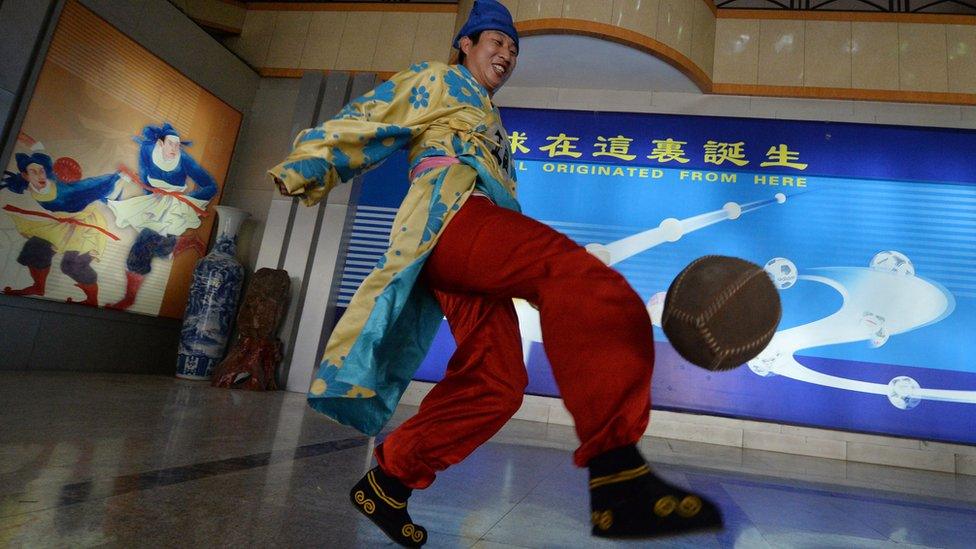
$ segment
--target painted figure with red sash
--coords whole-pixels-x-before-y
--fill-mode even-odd
[[[145,277],[152,269],[152,259],[167,257],[186,245],[187,237],[183,236],[186,231],[199,227],[209,201],[218,191],[217,182],[183,148],[191,144],[181,140],[178,131],[167,122],[159,126],[147,125],[136,141],[139,145],[139,175],[133,178],[142,188],[144,194],[123,200],[112,200],[107,203],[114,213],[118,228],[132,227],[139,232],[126,260],[126,286],[124,298],[108,307],[123,310],[128,309],[134,302]]]
[[[81,303],[98,307],[98,276],[90,264],[101,256],[108,240],[120,240],[109,229],[99,203],[118,195],[119,183],[125,178],[117,173],[82,179],[77,163],[62,157],[55,166],[39,144],[30,140],[33,145],[31,154],[19,153],[15,156],[18,172],[5,172],[0,188],[22,195],[29,195],[41,209],[6,204],[3,208],[12,218],[18,231],[26,240],[16,261],[29,269],[33,284],[22,289],[4,288],[3,293],[8,295],[43,296],[46,290],[46,283],[55,254],[62,254],[60,269],[84,292],[85,298]]]

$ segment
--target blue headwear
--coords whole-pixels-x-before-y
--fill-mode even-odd
[[[460,49],[460,41],[462,37],[470,36],[482,31],[491,30],[499,31],[509,36],[514,42],[517,51],[519,44],[519,40],[512,16],[508,9],[496,0],[476,0],[472,8],[468,19],[452,43],[455,48]]]
[[[31,164],[37,164],[42,166],[45,170],[47,177],[53,177],[52,160],[50,156],[42,152],[35,152],[31,154],[18,153],[15,155],[17,167],[20,172],[27,172],[27,167]]]
[[[19,173],[15,173],[6,171],[0,181],[0,189],[6,188],[16,193],[21,194],[26,190],[29,184],[27,180],[20,175],[27,171],[27,167],[31,164],[38,164],[44,168],[47,178],[52,180],[56,179],[53,171],[52,160],[50,156],[41,152],[35,152],[31,154],[17,153],[15,157]]]
[[[179,133],[170,123],[166,122],[159,126],[146,125],[143,130],[141,139],[139,136],[133,139],[140,144],[155,144],[156,141],[171,135],[179,138]],[[189,146],[193,143],[186,141],[181,141],[181,145],[185,146]]]

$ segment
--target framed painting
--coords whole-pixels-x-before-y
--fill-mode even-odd
[[[10,160],[0,181],[0,289],[3,293],[174,318],[182,317],[194,264],[205,253],[214,223],[213,207],[219,202],[243,115],[75,1],[66,2],[54,32]]]

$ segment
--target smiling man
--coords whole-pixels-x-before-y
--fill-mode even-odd
[[[653,348],[651,325],[643,302],[622,277],[565,236],[519,213],[509,139],[492,98],[515,70],[520,43],[509,11],[496,0],[478,0],[453,45],[459,49],[459,64],[419,63],[345,106],[334,119],[299,134],[289,158],[269,171],[280,191],[311,205],[325,198],[332,188],[373,167],[399,149],[409,150],[411,185],[395,219],[388,250],[362,284],[331,335],[307,399],[314,409],[374,436],[389,419],[445,315],[458,346],[445,375],[424,400],[417,414],[389,434],[375,452],[377,463],[349,492],[354,505],[399,544],[418,547],[427,541],[427,530],[411,521],[406,504],[412,490],[430,487],[437,473],[462,460],[499,430],[519,408],[527,380],[513,298],[525,299],[539,309],[547,356],[581,443],[574,455],[576,465],[590,467],[592,534],[599,536],[654,536],[721,526],[718,510],[701,497],[665,483],[652,474],[635,446],[648,424]]]

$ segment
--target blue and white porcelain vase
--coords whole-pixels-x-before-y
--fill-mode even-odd
[[[218,217],[218,234],[215,245],[207,255],[199,260],[195,268],[181,333],[176,376],[184,379],[203,380],[210,379],[214,368],[224,356],[233,320],[237,311],[244,274],[244,266],[235,258],[238,230],[249,214],[242,210],[225,206],[215,206]]]

